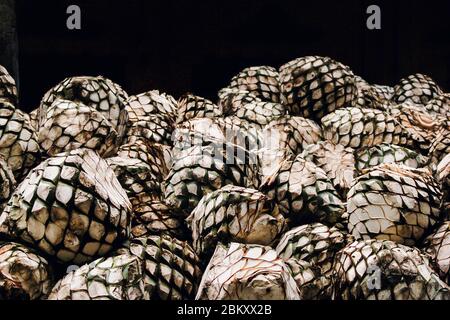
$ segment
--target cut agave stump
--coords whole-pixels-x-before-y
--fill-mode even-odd
[[[192,231],[193,243],[194,248],[199,256],[205,261],[211,257],[218,242],[225,244],[232,242],[237,242],[249,244],[271,245],[279,236],[284,229],[285,223],[283,216],[278,212],[278,207],[273,205],[265,195],[255,190],[229,185],[205,195],[191,214],[186,220]]]
[[[16,84],[14,79],[2,65],[0,65],[0,99],[3,99],[9,102],[14,105],[17,105],[18,101],[18,94]]]
[[[395,243],[391,241],[369,240],[365,241],[356,241],[337,253],[334,268],[335,278],[334,299],[341,300],[450,300],[450,289],[438,276],[430,266],[427,258],[418,249]]]
[[[426,155],[429,151],[431,143],[439,130],[444,127],[445,123],[442,117],[430,115],[424,107],[404,104],[392,108],[389,112],[399,126],[402,127],[407,136],[407,146]]]
[[[0,154],[5,160],[13,172],[17,181],[21,181],[23,177],[25,177],[29,170],[38,164],[40,157],[40,150],[37,141],[37,136],[30,123],[28,115],[16,108],[8,102],[0,99]]]
[[[49,294],[53,283],[53,271],[45,258],[39,256],[35,251],[20,244],[9,242],[0,242],[0,300],[32,300],[44,298]]]
[[[438,227],[436,231],[431,234],[426,240],[424,245],[424,249],[427,254],[431,257],[431,260],[434,265],[439,273],[442,279],[450,286],[450,221],[446,221]]]
[[[324,116],[338,109],[346,106],[351,107],[356,104],[357,90],[355,77],[350,68],[328,57],[309,56],[296,59],[280,67],[281,97],[289,112],[292,115],[319,120]]]
[[[48,256],[54,257],[61,263],[73,263],[79,265],[105,255],[129,236],[131,205],[125,192],[112,171],[104,160],[94,151],[87,149],[77,149],[66,153],[62,153],[43,162],[28,175],[15,191],[0,217],[0,232],[8,237],[19,240],[29,244]]]
[[[345,197],[351,185],[356,174],[354,151],[352,148],[346,148],[341,145],[335,145],[327,141],[322,141],[306,147],[300,156],[306,160],[312,162],[324,171],[333,184],[333,185],[341,196]]]
[[[75,77],[67,78],[51,89],[44,95],[39,108],[39,124],[41,125],[51,105],[58,99],[69,100],[75,102],[80,102],[100,112],[111,124],[118,134],[119,142],[125,133],[128,116],[125,109],[128,96],[126,92],[117,84],[106,78],[100,76],[96,77],[83,76],[81,77]]]
[[[269,66],[255,66],[246,68],[232,78],[228,88],[235,91],[240,90],[248,91],[251,94],[264,101],[276,103],[280,103],[280,87],[278,71],[274,68]]]
[[[48,300],[173,300],[192,299],[200,279],[201,273],[197,266],[198,261],[192,249],[186,243],[167,237],[152,236],[147,238],[134,239],[127,249],[120,249],[114,256],[107,258],[101,258],[68,274],[55,285]]]
[[[358,239],[366,239],[373,238],[383,240],[391,240],[399,243],[414,246],[441,217],[440,206],[442,195],[440,188],[427,169],[414,169],[393,164],[385,164],[370,169],[363,175],[357,178],[347,196],[347,210],[349,217],[348,230]]]
[[[85,147],[97,151],[101,157],[106,157],[114,155],[118,151],[117,138],[117,132],[113,128],[111,123],[98,111],[79,102],[77,103],[66,100],[61,100],[57,99],[48,109],[44,119],[39,127],[38,136],[38,141],[42,149],[50,156],[54,156],[59,153]]]
[[[247,245],[235,243],[231,243],[228,247],[218,243],[214,254],[203,276],[196,298],[198,300],[297,300],[300,298],[298,288],[287,267],[272,248],[258,245]]]
[[[334,273],[332,269],[336,253],[350,242],[353,238],[333,227],[333,229],[319,223],[314,224],[306,225],[297,227],[285,233],[276,248],[277,253],[285,262],[289,267],[296,282],[299,288],[301,300],[314,300],[331,299],[332,294]]]

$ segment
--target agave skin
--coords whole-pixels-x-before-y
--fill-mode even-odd
[[[272,248],[258,245],[248,245],[232,243],[228,246],[219,243],[204,274],[195,300],[297,300],[300,298],[298,288],[287,267]]]
[[[283,259],[290,269],[297,284],[300,292],[301,299],[308,300],[324,300],[331,299],[333,287],[334,274],[333,269],[334,259],[337,252],[353,241],[352,237],[334,227],[330,228],[320,223],[313,223],[315,224],[304,225],[293,228],[284,234],[281,239],[276,248],[277,254]]]
[[[16,189],[0,217],[0,232],[5,236],[19,240],[33,247],[44,255],[53,257],[63,264],[70,263],[79,265],[105,255],[121,242],[129,236],[130,224],[131,205],[126,194],[115,176],[113,171],[107,164],[96,152],[89,149],[77,149],[66,153],[62,153],[43,162],[29,173]]]
[[[195,118],[214,118],[222,116],[223,112],[221,108],[208,99],[191,94],[187,94],[179,98],[177,103],[178,113],[176,123],[179,124],[185,121]]]
[[[198,259],[188,244],[166,236],[150,236],[145,238],[139,238],[132,240],[128,246],[117,251],[113,256],[101,258],[83,266],[65,276],[53,288],[48,300],[175,300],[192,299],[201,277],[201,272],[197,265]]]
[[[53,269],[45,258],[41,257],[33,250],[21,244],[10,242],[0,242],[0,300],[33,300],[45,298],[50,292],[53,282]]]
[[[38,114],[39,124],[44,120],[50,106],[58,99],[69,100],[75,102],[81,102],[86,105],[93,108],[101,113],[111,124],[118,134],[119,143],[124,135],[126,130],[128,119],[128,115],[126,110],[126,106],[128,95],[120,86],[109,79],[99,76],[95,77],[87,76],[79,76],[66,78],[54,87],[49,90],[44,96],[41,101]]]
[[[255,190],[231,185],[226,186],[206,195],[202,198],[197,206],[186,220],[192,231],[193,243],[194,248],[199,256],[206,260],[213,254],[215,246],[220,242],[225,244],[231,242],[238,242],[252,244],[270,245],[277,239],[284,229],[285,225],[285,221],[283,217],[279,212],[277,206],[272,204],[265,195]]]
[[[11,169],[17,181],[21,181],[31,169],[39,163],[41,157],[40,150],[36,133],[32,127],[28,115],[5,100],[0,99],[0,154]]]
[[[109,121],[105,119],[101,113],[92,108],[80,103],[57,99],[49,108],[41,125],[38,131],[38,142],[43,150],[50,156],[63,152],[85,147],[97,151],[101,157],[106,157],[116,154],[118,149],[117,140],[118,134]]]
[[[279,74],[277,70],[270,66],[254,66],[246,68],[233,77],[228,87],[233,90],[237,90],[246,91],[263,101],[276,103],[280,103],[280,91]]]
[[[431,100],[437,97],[443,93],[442,90],[429,76],[421,74],[414,74],[402,79],[394,88],[394,94],[392,99],[398,103],[410,102],[411,103],[421,105],[425,105]]]
[[[424,243],[423,248],[424,252],[430,256],[431,260],[442,279],[444,281],[450,286],[450,221],[445,221],[437,227],[435,231],[427,237]]]
[[[350,68],[328,57],[308,56],[293,60],[280,67],[280,71],[281,94],[282,100],[290,114],[315,120],[319,120],[325,115],[345,106],[352,107],[356,105],[357,91],[356,80],[354,75]]]
[[[348,230],[357,239],[371,239],[389,240],[404,244],[414,246],[441,218],[440,204],[442,197],[442,193],[438,184],[434,179],[429,171],[425,169],[413,169],[408,167],[392,164],[384,164],[370,169],[364,174],[358,177],[347,195],[347,210],[349,217]]]
[[[450,300],[450,288],[441,280],[436,272],[430,267],[428,258],[417,249],[385,240],[367,240],[365,241],[356,241],[350,244],[337,253],[334,268],[336,280],[333,294],[333,298],[338,300]]]
[[[3,99],[14,105],[18,105],[18,93],[16,85],[14,78],[10,75],[6,68],[1,65],[0,66],[0,99]]]

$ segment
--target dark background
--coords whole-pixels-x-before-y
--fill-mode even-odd
[[[353,0],[329,1],[244,1],[160,1],[132,0],[124,1],[64,0],[47,1],[16,0],[19,52],[21,108],[29,111],[37,106],[45,91],[66,77],[76,75],[104,75],[119,83],[131,94],[158,88],[177,97],[187,91],[215,100],[217,91],[226,85],[231,77],[246,66],[267,64],[277,67],[296,57],[313,54],[330,56],[352,67],[355,73],[374,83],[394,85],[401,77],[417,72],[430,74],[447,92],[450,86],[450,1],[375,1]],[[66,7],[71,4],[80,5],[82,13],[82,31],[71,31],[66,28]],[[382,30],[371,31],[366,28],[366,8],[371,4],[380,4],[382,12]]]

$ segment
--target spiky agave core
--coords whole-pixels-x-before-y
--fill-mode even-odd
[[[176,123],[181,123],[187,120],[194,118],[212,118],[219,117],[223,115],[223,111],[211,101],[202,97],[196,96],[192,94],[185,94],[177,101],[178,114],[177,118]]]
[[[276,103],[280,103],[280,87],[278,71],[274,68],[269,66],[257,66],[246,68],[232,78],[228,88],[235,90],[244,90],[264,101]]]
[[[356,241],[339,251],[335,259],[334,270],[336,281],[332,298],[339,300],[450,300],[450,292],[448,286],[439,278],[437,274],[429,265],[428,259],[417,249],[385,240],[368,240],[364,241]]]
[[[48,295],[53,284],[53,271],[46,259],[38,255],[34,250],[30,249],[23,245],[11,242],[0,242],[0,300],[24,300],[44,298]]]
[[[16,84],[14,79],[9,73],[6,68],[4,68],[1,64],[0,67],[0,99],[4,99],[14,105],[17,105],[18,101],[18,94]]]
[[[399,84],[394,87],[394,94],[392,99],[398,103],[410,102],[414,104],[425,105],[431,100],[444,93],[442,90],[429,76],[421,74],[414,74],[400,80]]]
[[[346,147],[350,147],[357,149],[364,147],[370,147],[384,143],[401,145],[405,145],[408,141],[408,136],[402,127],[398,125],[394,118],[386,112],[377,109],[359,108],[342,108],[329,114],[321,119],[324,138],[336,144],[340,144]]]
[[[175,123],[177,115],[177,101],[171,96],[157,90],[153,90],[136,95],[129,96],[127,100],[126,109],[127,110],[130,122],[135,122],[152,115],[158,115],[163,116],[165,121],[171,124],[171,125]]]
[[[356,154],[356,168],[361,172],[366,169],[385,163],[392,163],[404,165],[415,169],[426,166],[429,160],[428,157],[422,155],[415,151],[405,147],[398,146],[394,144],[388,144],[384,143],[368,148],[361,148]]]
[[[443,279],[446,283],[450,285],[450,221],[445,221],[430,235],[426,238],[424,245],[424,251],[430,255],[432,262]]]
[[[440,205],[442,194],[440,188],[428,170],[424,169],[415,169],[393,164],[384,164],[367,170],[365,174],[358,177],[355,181],[347,196],[347,211],[349,215],[348,230],[358,239],[366,239],[373,238],[383,240],[391,240],[403,244],[414,246],[436,223],[441,218]]]
[[[341,145],[335,145],[327,141],[323,141],[316,144],[308,146],[299,156],[305,159],[312,162],[324,171],[331,181],[336,189],[342,196],[346,195],[356,174],[354,152],[353,148],[346,148]]]
[[[165,198],[166,203],[175,208],[184,210],[187,215],[193,210],[204,195],[220,188],[228,184],[246,187],[254,187],[254,181],[256,173],[253,168],[253,163],[247,150],[238,146],[231,144],[221,144],[219,145],[195,146],[182,151],[175,160],[171,169],[163,185],[164,186]]]
[[[0,211],[4,211],[3,210],[9,200],[15,189],[17,184],[13,174],[9,166],[4,160],[2,156],[0,156],[0,207]]]
[[[5,100],[0,99],[0,154],[5,160],[13,172],[16,180],[21,181],[32,168],[37,165],[40,159],[40,153],[37,136],[26,114]]]
[[[117,139],[117,131],[113,128],[111,123],[99,112],[92,108],[80,103],[57,99],[48,109],[44,119],[39,127],[38,134],[38,141],[42,150],[46,152],[49,156],[53,156],[59,153],[85,147],[98,152],[100,156],[107,157],[116,153],[118,148]]]
[[[123,137],[128,119],[127,113],[125,109],[128,95],[119,85],[106,78],[100,76],[96,77],[82,76],[67,78],[51,89],[44,95],[39,108],[39,114],[38,118],[40,124],[44,121],[46,113],[55,100],[59,98],[76,102],[80,102],[100,112],[111,124],[118,134],[119,139]]]
[[[125,191],[133,207],[150,200],[161,198],[161,181],[162,177],[156,179],[157,175],[147,163],[137,158],[120,157],[119,156],[106,159],[107,163],[114,172],[118,180]]]
[[[218,244],[206,270],[197,294],[196,299],[207,300],[232,300],[236,299],[253,300],[295,300],[299,299],[299,294],[298,289],[293,278],[284,262],[278,258],[276,251],[270,247],[255,245],[249,245],[232,243],[228,246]]]
[[[356,105],[357,89],[353,72],[346,66],[328,57],[309,56],[296,59],[280,67],[281,96],[290,114],[318,120],[327,114],[345,106],[350,107]]]
[[[45,255],[54,257],[63,263],[83,264],[109,252],[129,235],[131,205],[126,195],[114,174],[105,161],[99,157],[97,153],[88,149],[77,149],[66,153],[62,153],[45,161],[31,171],[15,191],[0,218],[0,232],[9,237],[18,239],[34,247]]]
[[[299,288],[301,299],[310,300],[315,300],[330,299],[332,294],[334,274],[332,269],[336,253],[350,242],[352,242],[352,237],[334,227],[330,228],[320,223],[299,226],[290,230],[284,234],[276,248],[277,254],[283,259],[290,269]]]
[[[198,254],[206,260],[212,255],[218,242],[225,243],[233,242],[250,243],[265,245],[271,245],[283,231],[285,226],[285,222],[283,217],[279,212],[277,206],[272,204],[265,195],[255,190],[231,185],[226,186],[209,194],[202,198],[197,206],[186,220],[192,231],[193,242],[194,248]]]
[[[429,114],[425,108],[421,106],[417,106],[409,104],[401,104],[390,109],[390,113],[398,125],[402,127],[407,136],[407,146],[425,154],[429,152],[430,146],[437,131],[444,127],[445,123],[441,117]]]
[[[247,104],[250,103],[262,102],[263,101],[253,93],[249,91],[245,90],[240,90],[235,88],[233,89],[227,87],[222,89],[218,93],[219,98],[218,103],[219,108],[222,110],[224,115],[228,115],[235,114],[241,108]]]
[[[198,258],[188,244],[166,236],[150,236],[146,238],[139,238],[132,241],[128,248],[121,249],[112,257],[98,259],[90,264],[86,265],[66,276],[55,285],[49,299],[54,300],[137,300],[179,300],[193,298],[200,280],[201,272],[197,265]]]
[[[297,156],[283,161],[275,172],[264,180],[259,190],[266,193],[271,200],[278,204],[282,213],[292,226],[314,222],[319,222],[333,224],[341,222],[342,216],[345,210],[343,203],[334,187],[324,171],[311,162]]]
[[[133,238],[144,237],[157,234],[159,235],[166,234],[174,238],[181,240],[190,240],[191,236],[184,219],[184,213],[180,210],[178,210],[169,206],[161,200],[147,200],[145,201],[141,201],[137,204],[133,206],[133,212],[131,233]]]

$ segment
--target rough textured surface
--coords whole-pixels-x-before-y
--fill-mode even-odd
[[[311,162],[304,159],[299,156],[292,160],[292,159],[284,161],[273,175],[265,180],[262,185],[261,190],[267,194],[269,198],[279,205],[280,211],[286,218],[292,226],[314,222],[320,222],[332,224],[340,222],[345,211],[343,202],[339,197],[336,190],[324,171]]]
[[[37,249],[46,255],[54,257],[63,263],[83,264],[97,257],[106,255],[116,245],[129,236],[131,205],[125,193],[114,174],[105,161],[99,157],[97,153],[88,149],[77,149],[70,152],[60,154],[45,161],[31,171],[22,183],[18,186],[0,217],[0,232],[11,238],[18,239]]]
[[[306,300],[314,300],[331,299],[333,287],[334,272],[333,269],[334,259],[337,252],[348,244],[352,238],[334,227],[330,228],[320,223],[300,226],[290,230],[284,234],[276,248],[277,253],[286,263],[289,266],[300,291],[300,298]]]
[[[442,197],[442,193],[438,184],[434,179],[429,171],[401,166],[393,164],[385,164],[370,169],[364,174],[358,177],[349,192],[347,199],[347,210],[349,217],[348,230],[358,239],[366,239],[373,238],[383,240],[390,240],[412,246],[416,244],[424,235],[441,218],[440,204]]]
[[[197,300],[292,300],[299,299],[298,289],[294,280],[291,275],[289,270],[282,260],[277,257],[277,253],[272,248],[256,245],[248,245],[232,243],[227,247],[221,244],[217,246],[214,254],[205,272],[196,297]]]
[[[288,109],[290,114],[318,120],[327,114],[345,106],[349,107],[354,106],[356,102],[357,92],[356,82],[352,71],[346,66],[328,57],[309,56],[296,59],[280,67],[280,79],[282,100]]]
[[[53,271],[46,259],[38,255],[34,250],[30,249],[23,245],[11,242],[0,242],[0,300],[34,300],[46,297],[50,292],[53,281]]]
[[[38,164],[40,157],[40,149],[37,140],[37,135],[32,127],[28,117],[25,113],[18,109],[8,102],[0,99],[0,154],[5,160],[13,172],[16,180],[20,181],[32,168]]]
[[[128,119],[126,108],[126,103],[128,95],[119,85],[106,78],[100,76],[96,77],[90,77],[85,76],[81,77],[75,77],[67,78],[51,89],[44,95],[39,108],[39,124],[42,124],[50,107],[56,99],[60,99],[69,100],[75,102],[80,102],[100,112],[112,125],[118,134],[119,140],[123,137]]]
[[[333,294],[335,299],[343,300],[450,300],[450,288],[443,282],[429,265],[427,258],[417,249],[388,241],[368,240],[354,242],[337,253],[334,268],[336,277],[335,290]]]
[[[236,242],[265,245],[271,245],[284,229],[285,223],[283,216],[278,212],[278,207],[273,205],[265,195],[255,190],[234,186],[228,185],[220,189],[204,196],[188,218],[186,219],[192,231],[193,242],[194,248],[201,257],[206,260],[212,255],[218,242],[225,243]]]
[[[118,149],[117,141],[118,135],[110,122],[99,112],[92,108],[80,103],[57,99],[48,109],[44,119],[39,127],[38,134],[38,141],[42,150],[50,156],[54,156],[59,153],[85,147],[98,152],[100,156],[105,157],[114,155]]]

